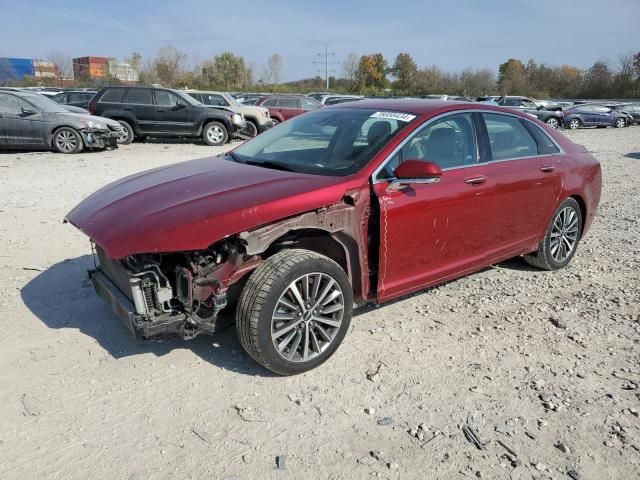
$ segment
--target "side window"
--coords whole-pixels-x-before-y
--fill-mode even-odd
[[[262,106],[269,107],[275,107],[277,102],[277,99],[273,98],[265,100],[262,104]]]
[[[192,97],[194,99],[202,103],[204,103],[204,100],[202,95],[195,93],[188,93],[188,95]]]
[[[172,107],[176,106],[179,100],[178,96],[170,92],[165,91],[161,90],[156,90],[156,104],[160,106],[165,106]]]
[[[128,92],[125,99],[125,103],[135,104],[150,105],[152,104],[152,90],[143,88],[131,88]]]
[[[0,112],[4,113],[13,114],[22,114],[22,107],[27,105],[16,97],[11,95],[0,93]]]
[[[490,141],[493,160],[501,160],[528,157],[538,155],[538,149],[535,140],[527,130],[517,118],[505,115],[482,113],[486,126]]]
[[[537,107],[537,105],[532,101],[527,99],[523,99],[521,103],[525,108],[534,109],[538,108]]]
[[[301,99],[300,100],[301,104],[301,108],[306,109],[315,109],[319,108],[319,105],[315,102],[312,101],[308,99],[303,98]]]
[[[541,155],[547,155],[559,153],[560,151],[559,149],[547,133],[546,133],[539,127],[530,122],[522,120],[523,124],[536,140],[538,148],[538,153]]]
[[[70,94],[68,97],[68,103],[77,102],[81,102],[87,99],[87,96],[84,94]]]
[[[470,113],[450,115],[436,121],[416,132],[393,157],[379,174],[377,178],[393,178],[395,168],[405,160],[418,160],[436,162],[443,170],[476,164],[478,158],[474,123]]]
[[[102,96],[99,101],[102,103],[121,103],[126,89],[120,88],[112,88],[114,89],[107,90]]]
[[[277,103],[277,106],[283,108],[300,108],[299,105],[298,99],[294,98],[280,98]]]
[[[502,103],[503,106],[519,106],[520,104],[520,99],[514,98],[505,98]]]
[[[220,95],[210,94],[205,94],[205,102],[207,105],[218,106],[228,106],[228,102]]]
[[[596,113],[610,113],[611,111],[611,109],[607,107],[603,107],[598,106],[594,107]]]

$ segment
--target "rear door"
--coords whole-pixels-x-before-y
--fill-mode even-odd
[[[174,93],[166,90],[155,90],[155,100],[156,104],[155,111],[155,127],[160,132],[171,134],[190,134],[195,131],[193,107]]]
[[[135,117],[139,133],[146,133],[161,132],[162,130],[157,127],[155,106],[153,103],[153,91],[149,88],[129,88],[123,100],[122,110],[131,114]]]
[[[562,187],[561,166],[562,157],[560,150],[550,138],[536,125],[518,116],[498,113],[482,113],[486,134],[489,141],[491,155],[486,167],[486,175],[492,179],[495,184],[495,220],[491,243],[487,251],[492,260],[508,257],[535,243],[544,230],[555,206]]]
[[[478,163],[479,156],[474,123],[477,114],[465,113],[454,113],[427,123],[412,134],[376,171],[373,178],[373,188],[380,205],[380,231],[378,299],[382,301],[417,290],[478,268],[484,264],[487,248],[492,239],[495,214],[493,193],[496,185],[487,173],[487,167]],[[439,183],[415,184],[401,190],[389,190],[389,184],[394,178],[393,172],[400,163],[410,159],[436,162],[443,170]],[[369,126],[368,141],[383,129],[374,124]]]
[[[615,119],[615,113],[612,109],[605,106],[594,106],[594,112],[596,116],[598,126],[610,126],[614,125]]]
[[[303,111],[300,105],[300,100],[297,98],[279,98],[277,101],[276,111],[280,112],[285,120],[292,118],[305,112]]]

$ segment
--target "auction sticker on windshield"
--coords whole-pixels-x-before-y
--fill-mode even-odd
[[[396,120],[405,122],[409,122],[416,118],[416,116],[410,114],[399,112],[381,111],[383,112],[377,112],[371,115],[371,118],[379,118]]]

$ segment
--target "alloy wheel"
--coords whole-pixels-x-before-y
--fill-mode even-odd
[[[577,119],[572,119],[569,125],[571,129],[575,129],[579,128],[580,124],[580,121]]]
[[[207,132],[207,135],[210,141],[216,143],[221,143],[224,138],[224,133],[220,127],[216,125],[210,127]]]
[[[620,118],[616,120],[616,127],[618,128],[622,128],[626,126],[626,121],[622,118]]]
[[[578,241],[578,231],[579,227],[578,214],[572,207],[565,207],[557,214],[553,222],[550,238],[550,252],[554,261],[558,263],[563,263],[572,253]]]
[[[78,140],[75,134],[68,130],[62,130],[56,134],[56,145],[60,151],[66,153],[70,153],[76,150],[78,146]]]
[[[552,128],[557,129],[559,126],[559,122],[555,117],[551,117],[545,122]]]
[[[291,362],[306,362],[312,360],[323,352],[331,345],[339,331],[343,318],[345,309],[343,292],[338,282],[332,277],[326,273],[314,272],[302,276],[290,283],[279,299],[272,315],[271,328],[271,336],[273,344],[278,354],[284,359]]]

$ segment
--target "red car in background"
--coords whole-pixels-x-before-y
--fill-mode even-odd
[[[274,125],[312,110],[323,107],[321,103],[311,98],[300,95],[272,95],[263,97],[257,101],[256,105],[268,108],[270,116]]]
[[[588,151],[529,115],[485,104],[421,100],[364,100],[325,108],[287,121],[220,157],[193,160],[132,175],[97,191],[69,213],[66,219],[85,233],[95,245],[100,265],[89,273],[97,292],[134,333],[144,337],[173,332],[185,338],[219,330],[231,314],[243,349],[256,361],[278,374],[298,374],[320,365],[334,353],[348,331],[354,304],[387,301],[473,272],[517,255],[538,268],[554,270],[567,266],[594,219],[601,194],[601,165]]]

